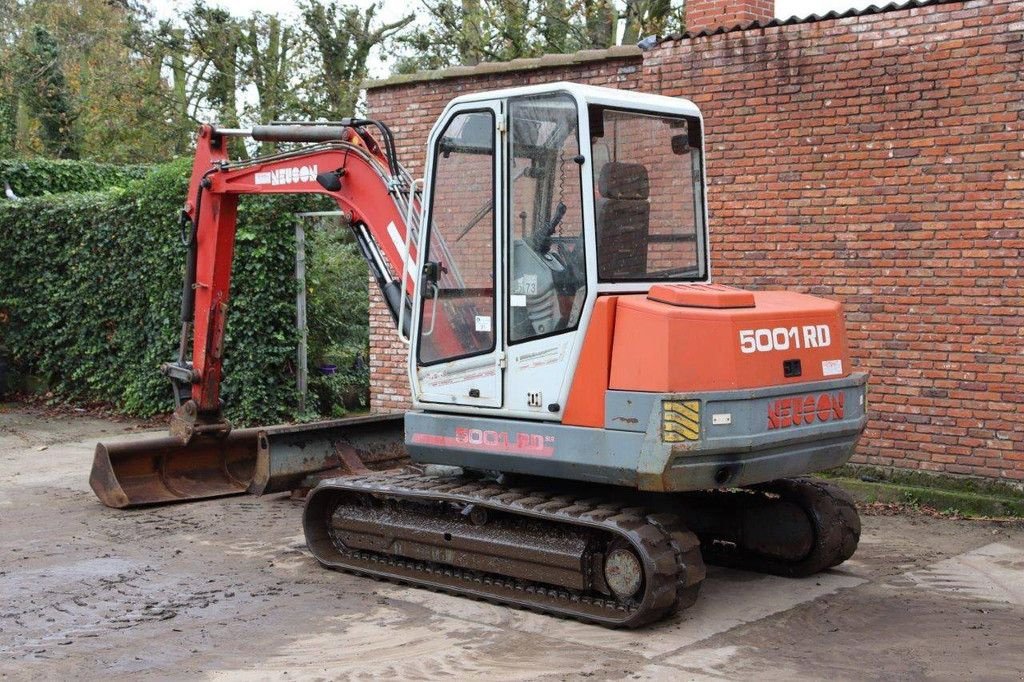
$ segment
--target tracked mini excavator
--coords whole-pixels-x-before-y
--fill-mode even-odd
[[[694,603],[707,561],[799,578],[845,562],[855,551],[861,526],[854,505],[842,490],[802,475],[845,463],[865,426],[866,374],[852,371],[840,304],[793,292],[743,290],[711,283],[702,116],[688,100],[564,83],[462,95],[447,106],[429,136],[424,181],[414,180],[399,164],[391,131],[381,122],[357,118],[328,123],[278,123],[245,130],[201,127],[182,227],[187,249],[179,357],[162,368],[172,381],[177,405],[168,438],[97,446],[90,484],[104,504],[120,508],[235,494],[307,489],[303,529],[312,554],[327,567],[612,626],[636,627]],[[266,193],[315,193],[332,197],[343,211],[408,351],[412,409],[403,415],[376,415],[309,424],[233,430],[223,417],[220,390],[238,197]],[[232,136],[294,144],[286,151],[246,161],[229,161],[226,144]]]

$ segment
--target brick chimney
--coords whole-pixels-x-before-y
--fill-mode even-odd
[[[718,28],[731,28],[739,24],[746,24],[756,21],[767,22],[774,18],[775,0],[687,0],[685,4],[686,18],[686,30],[693,35],[705,30],[712,31]]]

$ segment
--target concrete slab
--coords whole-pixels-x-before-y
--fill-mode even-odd
[[[1024,607],[1024,550],[1001,543],[991,543],[980,548],[937,563],[923,570],[907,573],[905,577],[922,590],[945,593],[955,597],[1015,607]]]

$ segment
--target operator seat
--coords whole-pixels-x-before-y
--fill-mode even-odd
[[[598,190],[601,196],[596,199],[596,224],[600,279],[646,279],[650,214],[648,171],[643,164],[611,161],[604,164],[598,177]]]

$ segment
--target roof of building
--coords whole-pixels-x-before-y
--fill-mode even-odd
[[[641,110],[652,113],[660,113],[675,116],[681,115],[700,117],[700,111],[694,103],[688,99],[680,97],[672,97],[630,90],[622,90],[588,84],[564,81],[537,83],[506,88],[473,92],[461,95],[451,100],[450,106],[489,100],[555,93],[562,93],[582,103]]]
[[[395,75],[384,79],[367,81],[362,87],[372,89],[420,82],[444,80],[451,78],[526,71],[575,65],[617,58],[640,58],[643,51],[638,47],[630,45],[580,51],[566,54],[548,54],[534,58],[522,58],[504,62],[485,62],[471,66],[459,66],[442,69]],[[852,9],[842,12],[832,11],[822,15],[815,14],[804,17],[793,16],[787,19],[774,18],[768,21],[757,20],[740,24],[710,28],[694,33],[689,32],[672,34],[659,38],[657,43],[718,35],[728,33],[799,24],[807,24],[829,20],[863,16],[940,4],[963,2],[967,0],[908,0],[904,2],[891,2],[882,6],[874,5],[861,9]]]

